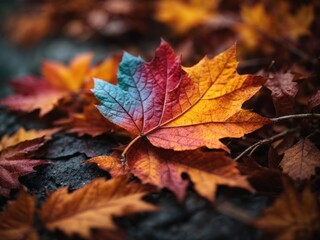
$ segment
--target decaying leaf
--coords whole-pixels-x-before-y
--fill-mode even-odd
[[[253,190],[244,176],[241,176],[239,170],[236,168],[237,164],[223,152],[204,152],[200,150],[176,152],[171,150],[166,150],[155,147],[145,141],[141,140],[134,147],[128,151],[126,159],[131,172],[145,183],[153,184],[159,188],[167,188],[174,192],[180,201],[184,198],[189,181],[181,177],[183,173],[188,174],[190,180],[194,185],[195,190],[202,196],[212,201],[215,197],[218,186],[223,185],[231,187],[236,187]]]
[[[294,82],[293,83],[294,75],[289,73],[285,73],[283,74],[276,74],[273,76],[269,77],[265,84],[265,86],[271,90],[272,92],[271,94],[277,115],[284,115],[293,114],[294,112],[294,98],[296,95],[298,91],[298,84]]]
[[[156,56],[150,63],[146,63],[140,58],[125,53],[119,68],[118,77],[118,85],[113,85],[105,81],[97,80],[93,92],[102,105],[98,106],[101,113],[114,123],[118,125],[137,137],[129,146],[142,137],[146,137],[154,146],[168,149],[181,150],[189,150],[204,146],[211,148],[218,148],[227,149],[227,147],[218,140],[225,137],[240,137],[261,127],[271,121],[251,111],[241,109],[242,104],[256,93],[260,88],[264,80],[261,76],[238,75],[236,71],[237,64],[235,46],[217,56],[211,60],[205,58],[193,67],[181,69],[180,60],[174,53],[172,49],[166,42],[162,41],[161,45],[156,51]]]
[[[178,0],[174,1],[166,0],[161,0],[157,5],[155,18],[159,21],[167,24],[174,29],[176,34],[183,34],[191,29],[200,25],[206,22],[213,17],[218,6],[220,1],[218,0],[206,1],[208,0],[192,0],[188,1]]]
[[[285,173],[286,173],[292,178],[296,180],[303,180],[308,179],[315,174],[315,169],[320,166],[320,151],[309,139],[305,138],[306,139],[302,139],[297,143],[286,151],[280,165]]]
[[[69,236],[76,234],[84,238],[89,238],[91,234],[90,230],[94,228],[97,229],[115,229],[116,227],[112,219],[113,217],[147,211],[154,211],[158,208],[140,199],[148,192],[142,185],[134,183],[128,183],[128,179],[125,175],[121,177],[115,178],[108,181],[102,178],[94,180],[82,188],[69,194],[67,188],[63,188],[53,192],[42,206],[39,213],[41,220],[47,229],[52,230],[59,229]]]
[[[17,199],[17,200],[9,202],[7,208],[4,212],[0,212],[0,239],[7,240],[38,240],[39,238],[37,231],[33,228],[34,218],[34,214],[36,207],[36,202],[35,197],[30,196],[25,191],[21,191]]]
[[[254,225],[266,233],[274,237],[278,240],[288,240],[299,239],[312,240],[320,229],[320,220],[319,209],[316,198],[312,193],[309,187],[305,188],[302,192],[297,192],[292,185],[285,181],[284,187],[284,191],[276,201],[269,208],[265,209],[263,215],[254,221]]]
[[[89,159],[89,160],[86,161],[90,163],[95,163],[99,166],[98,167],[110,173],[112,177],[122,176],[123,175],[127,175],[130,171],[126,163],[122,163],[121,160],[121,152],[117,151],[114,151],[111,155],[107,156],[100,156]]]

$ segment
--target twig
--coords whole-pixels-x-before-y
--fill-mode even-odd
[[[251,155],[255,149],[256,150],[259,147],[264,144],[270,143],[281,138],[286,135],[290,133],[292,133],[297,131],[301,128],[293,128],[295,129],[290,129],[282,132],[273,136],[272,137],[261,140],[256,143],[252,145],[246,149],[234,159],[234,161],[238,161],[240,159],[249,152],[250,152]]]
[[[246,224],[250,224],[254,219],[250,214],[249,212],[241,208],[240,208],[229,202],[221,202],[219,203],[214,203],[213,205],[216,210],[222,214],[223,214],[234,219]]]
[[[318,113],[304,113],[306,114],[301,114],[289,115],[273,118],[269,119],[276,122],[282,120],[290,119],[301,118],[306,118],[311,117],[320,118],[320,114]]]

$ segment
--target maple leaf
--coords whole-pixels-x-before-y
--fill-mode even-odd
[[[284,156],[280,164],[284,172],[288,174],[292,178],[296,180],[300,180],[309,179],[313,175],[315,175],[315,169],[320,166],[320,151],[309,139],[305,138],[306,139],[302,139],[292,147],[285,151]]]
[[[34,151],[38,150],[44,143],[44,138],[35,138],[37,139],[29,140],[25,141],[13,146],[9,147],[5,149],[0,152],[0,194],[4,196],[8,196],[10,192],[10,189],[19,188],[20,184],[18,178],[33,172],[35,172],[34,167],[40,165],[47,164],[47,162],[42,160],[31,160],[32,155]]]
[[[37,231],[33,227],[34,218],[34,214],[36,207],[36,202],[35,197],[29,196],[25,191],[21,191],[16,201],[9,201],[6,211],[0,213],[0,239],[11,240],[38,240],[39,238]]]
[[[30,112],[35,110],[40,109],[40,116],[43,116],[49,112],[58,105],[59,101],[66,96],[67,93],[64,91],[60,91],[52,87],[49,83],[42,79],[36,79],[38,78],[28,76],[17,81],[11,83],[13,89],[15,93],[14,95],[7,97],[0,101],[0,105],[9,107],[10,110],[15,111],[19,111]]]
[[[47,162],[40,160],[31,160],[35,151],[39,149],[50,137],[53,133],[57,131],[56,129],[48,130],[38,130],[40,131],[33,130],[27,131],[22,128],[15,133],[11,136],[6,135],[1,139],[0,144],[0,194],[4,196],[8,196],[11,188],[19,188],[20,184],[18,178],[25,175],[35,171],[33,168],[39,165],[47,164]]]
[[[252,190],[251,185],[247,182],[246,177],[240,175],[240,172],[236,169],[237,164],[223,152],[204,152],[200,150],[175,152],[175,151],[157,148],[142,140],[134,147],[130,149],[127,154],[126,159],[131,172],[140,179],[144,183],[149,183],[160,188],[167,188],[174,192],[180,201],[184,198],[189,181],[182,178],[182,173],[187,173],[191,181],[194,185],[195,190],[202,196],[211,201],[215,199],[215,195],[218,186],[223,185],[231,187],[237,187]]]
[[[105,60],[100,64],[90,69],[90,62],[93,56],[94,55],[88,53],[76,56],[75,58],[71,60],[69,66],[53,61],[44,61],[42,68],[42,72],[43,78],[39,79],[28,76],[16,81],[11,84],[15,94],[0,101],[0,105],[8,106],[10,110],[29,112],[39,109],[41,117],[53,110],[63,100],[68,100],[68,97],[73,93],[81,94],[81,90],[86,91],[93,85],[92,76],[100,77],[115,83],[115,75],[119,61],[119,56],[114,56]]]
[[[121,152],[117,151],[114,151],[111,155],[107,156],[100,156],[92,158],[86,161],[86,162],[91,163],[96,163],[98,167],[104,170],[109,172],[112,177],[115,177],[128,174],[130,171],[126,163],[124,165],[121,161]]]
[[[183,34],[189,31],[189,30],[206,22],[213,16],[218,6],[220,1],[216,0],[211,1],[201,0],[193,0],[189,1],[177,0],[179,1],[161,0],[157,5],[155,18],[159,21],[167,24],[174,29],[177,34]]]
[[[53,192],[42,206],[39,213],[40,218],[47,229],[52,230],[59,229],[69,236],[76,234],[84,238],[89,238],[91,234],[90,231],[92,228],[99,229],[108,229],[112,230],[117,228],[111,218],[145,211],[154,211],[159,208],[143,201],[141,199],[148,191],[142,185],[134,183],[128,183],[128,179],[125,175],[121,177],[115,178],[108,181],[102,178],[94,180],[82,188],[69,194],[66,187]]]
[[[277,115],[283,115],[290,114],[294,113],[294,98],[296,95],[298,91],[298,84],[294,82],[293,81],[294,75],[289,73],[285,73],[283,74],[276,74],[273,76],[269,77],[265,84],[266,87],[272,91],[271,95],[273,100]]]
[[[320,220],[319,210],[315,196],[312,193],[309,187],[305,188],[301,193],[296,191],[293,186],[286,181],[284,181],[284,191],[271,207],[265,209],[263,215],[254,221],[254,225],[258,228],[271,235],[277,237],[274,239],[281,240],[304,239],[309,240],[314,239],[316,232],[320,230]]]
[[[211,148],[228,148],[218,140],[225,137],[240,137],[261,127],[271,121],[253,112],[241,109],[241,105],[259,90],[264,79],[258,76],[238,75],[236,71],[237,64],[235,46],[217,56],[211,60],[205,58],[193,67],[181,69],[180,58],[175,56],[173,50],[166,42],[162,41],[161,45],[156,51],[156,56],[150,63],[146,63],[140,58],[125,53],[118,72],[118,86],[96,79],[93,92],[102,105],[98,106],[99,111],[112,122],[127,130],[131,134],[137,135],[136,139],[129,144],[128,148],[141,137],[145,137],[154,145],[158,147],[177,150],[189,150],[204,146]]]

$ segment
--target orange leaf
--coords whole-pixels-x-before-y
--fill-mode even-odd
[[[58,62],[52,61],[44,61],[42,68],[42,73],[44,77],[50,84],[58,89],[68,91],[75,91],[80,89],[84,83],[85,77],[88,72],[90,67],[90,63],[93,57],[93,54],[84,54],[76,56],[70,63],[68,67]]]
[[[116,178],[106,181],[102,178],[94,180],[82,188],[69,194],[67,188],[63,188],[53,192],[42,206],[39,213],[40,218],[45,225],[47,229],[52,230],[59,229],[69,236],[77,234],[84,238],[88,238],[92,235],[90,231],[92,228],[99,229],[115,229],[116,227],[112,219],[113,217],[147,211],[154,211],[158,208],[141,200],[141,199],[148,191],[141,185],[134,183],[128,183],[128,179],[126,176]]]
[[[237,164],[223,152],[204,152],[200,150],[178,152],[156,148],[149,143],[141,140],[135,147],[130,149],[127,154],[127,159],[128,165],[132,173],[140,179],[144,183],[149,183],[161,188],[166,187],[175,193],[180,201],[184,198],[189,181],[182,179],[182,173],[187,173],[191,181],[194,185],[195,190],[202,196],[212,201],[215,197],[218,186],[223,185],[231,187],[238,187],[250,190],[252,189],[244,176],[241,176],[237,168]]]
[[[287,150],[286,150],[283,158],[280,164],[284,172],[288,174],[292,178],[296,180],[302,180],[309,179],[313,175],[315,175],[315,169],[320,166],[320,151],[310,140],[306,138],[301,140],[296,144]]]
[[[17,199],[17,200],[9,202],[6,210],[0,213],[0,239],[7,240],[38,240],[39,238],[38,234],[33,227],[34,218],[34,214],[36,207],[36,202],[35,197],[30,196],[25,191],[21,191]]]
[[[87,162],[91,163],[95,163],[99,166],[98,167],[110,173],[112,177],[115,177],[128,174],[130,171],[126,163],[123,165],[121,161],[121,153],[117,151],[114,151],[111,155],[107,156],[100,156],[92,158],[86,161]]]
[[[296,191],[292,185],[285,181],[284,184],[284,191],[271,207],[265,209],[263,214],[253,222],[255,226],[279,240],[285,240],[300,239],[309,240],[314,239],[316,232],[320,230],[320,219],[319,210],[315,196],[311,192],[309,187],[305,188],[301,193]]]

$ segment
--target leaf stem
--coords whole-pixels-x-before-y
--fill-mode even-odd
[[[273,118],[269,119],[276,122],[279,121],[288,119],[303,118],[313,117],[320,118],[320,114],[318,113],[307,113],[303,114],[299,114],[289,115]]]
[[[259,147],[264,144],[270,143],[281,138],[286,135],[297,131],[301,129],[299,128],[294,128],[282,132],[273,136],[272,137],[261,140],[254,144],[250,146],[246,149],[234,159],[234,161],[238,161],[240,159],[245,155],[250,152],[250,155]]]
[[[123,157],[124,159],[127,152],[134,144],[136,142],[143,136],[139,135],[133,139],[126,147],[122,153],[121,155],[122,159]]]

